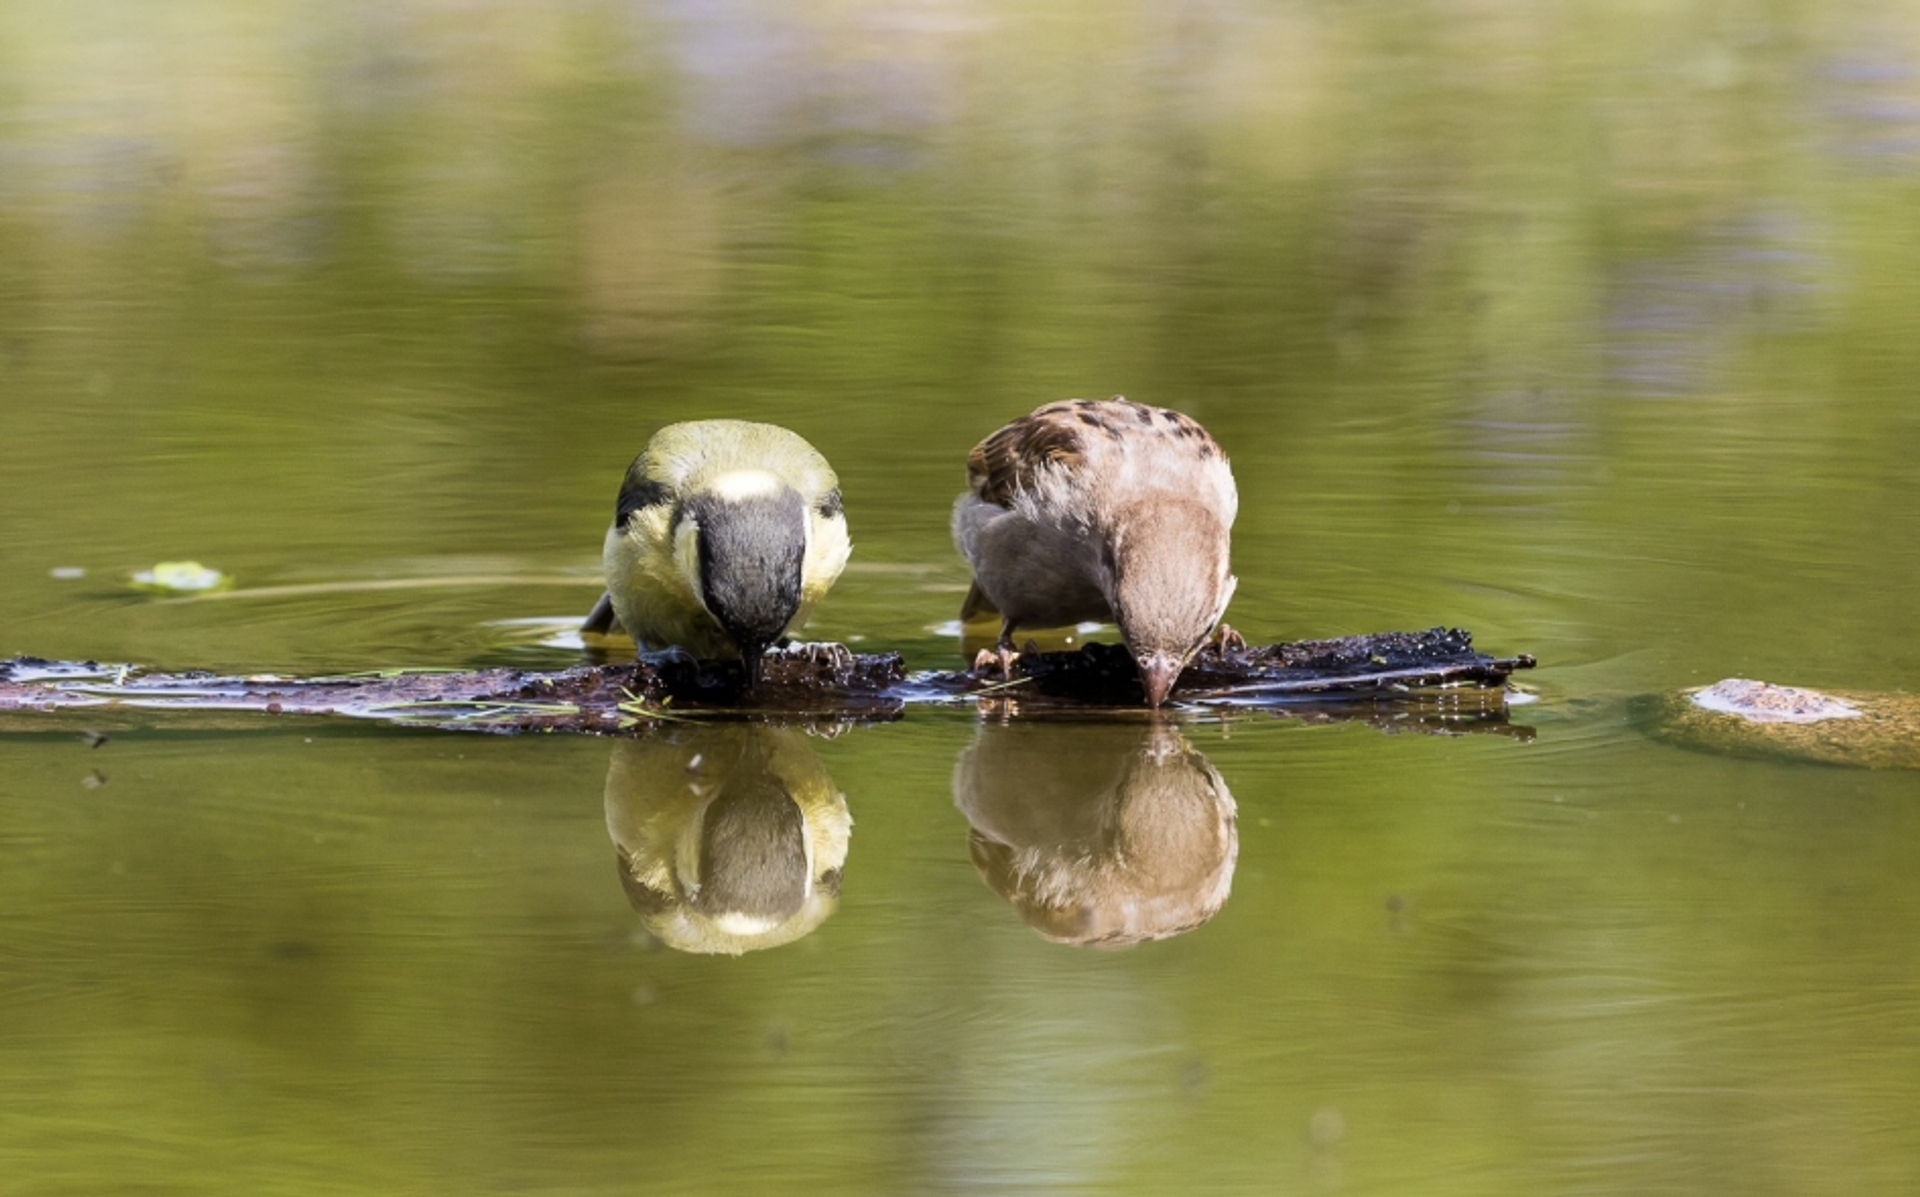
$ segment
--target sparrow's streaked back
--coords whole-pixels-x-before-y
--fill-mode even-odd
[[[705,420],[670,425],[658,431],[627,471],[603,549],[607,592],[586,623],[586,632],[607,632],[616,619],[643,651],[678,647],[701,659],[741,659],[751,685],[764,650],[802,622],[845,567],[851,548],[836,475],[825,459],[798,435],[778,426],[734,420]]]
[[[954,541],[974,571],[974,583],[962,608],[962,620],[993,613],[1002,617],[1001,651],[1010,651],[1015,628],[1063,627],[1085,621],[1115,621],[1140,668],[1149,706],[1161,706],[1185,665],[1217,625],[1237,585],[1229,566],[1231,527],[1237,511],[1237,493],[1227,459],[1211,434],[1182,413],[1116,398],[1050,403],[983,440],[969,455],[969,491],[956,502],[953,518]]]

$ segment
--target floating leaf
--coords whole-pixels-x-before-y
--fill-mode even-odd
[[[138,572],[132,576],[132,583],[138,589],[157,593],[172,594],[209,593],[230,588],[234,582],[231,577],[194,561],[161,562],[151,569]]]

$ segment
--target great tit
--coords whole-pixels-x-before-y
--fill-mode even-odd
[[[835,786],[805,734],[792,728],[733,724],[674,727],[671,731],[615,744],[605,785],[605,814],[623,888],[651,934],[668,946],[686,952],[736,954],[785,944],[811,932],[837,908],[852,824],[845,797]]]
[[[773,424],[717,419],[673,424],[660,429],[630,466],[620,490],[603,554],[607,590],[582,630],[604,634],[623,627],[643,652],[677,647],[703,660],[739,658],[752,686],[764,651],[801,622],[842,571],[852,551],[837,478],[829,463],[799,435]]]

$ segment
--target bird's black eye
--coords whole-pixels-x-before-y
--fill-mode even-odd
[[[841,492],[838,488],[833,488],[815,504],[815,511],[823,518],[831,518],[843,515],[843,502]]]
[[[654,480],[630,475],[617,498],[615,526],[624,526],[634,512],[668,503],[671,499],[671,494],[667,486]]]

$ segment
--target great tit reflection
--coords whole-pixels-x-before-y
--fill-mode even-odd
[[[1235,802],[1219,774],[1172,724],[1157,721],[1146,726],[1043,723],[983,724],[954,769],[955,803],[971,823],[971,856],[984,881],[1044,937],[1059,943],[1118,947],[1185,933],[1212,919],[1228,897],[1238,846]]]
[[[737,724],[725,726],[681,727],[659,736],[616,744],[606,784],[605,808],[622,884],[648,931],[666,946],[685,952],[735,955],[788,943],[809,934],[836,909],[852,822],[846,803],[801,731]]]

